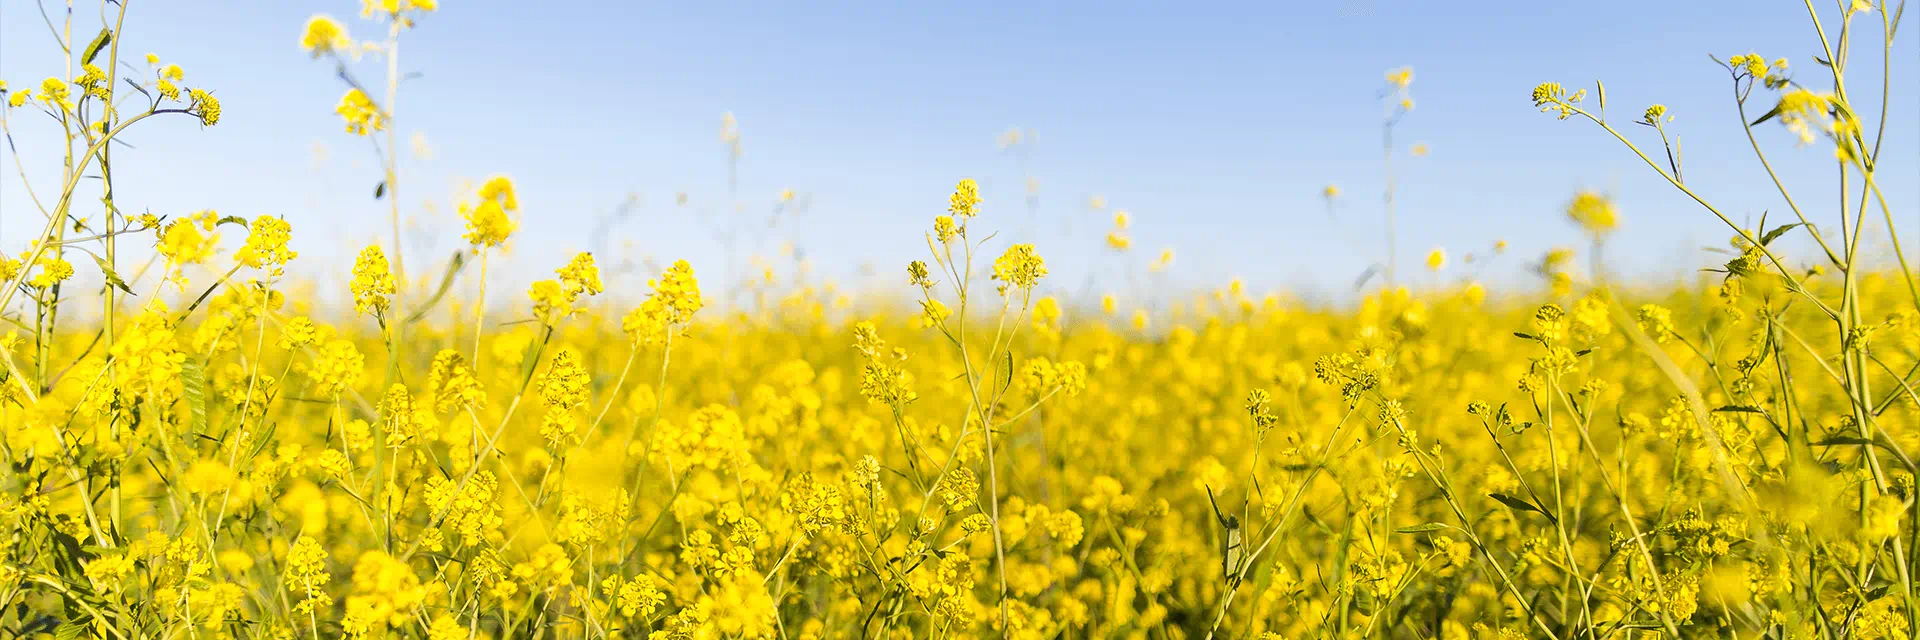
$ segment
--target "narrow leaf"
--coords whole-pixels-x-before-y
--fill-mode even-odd
[[[84,51],[83,56],[83,64],[91,64],[102,50],[112,41],[112,35],[110,30],[103,27],[100,32]]]
[[[107,284],[130,295],[136,295],[118,273],[108,265],[104,258],[98,256],[94,256],[97,265],[100,269],[104,277]]]
[[[1013,360],[1010,350],[1002,360],[1001,366],[996,371],[996,379],[995,383],[996,391],[996,396],[1005,393],[1012,383],[1014,369]]]
[[[1434,531],[1446,529],[1446,525],[1438,523],[1428,523],[1424,524],[1396,529],[1396,533],[1417,533]]]
[[[437,304],[449,290],[454,281],[456,276],[462,269],[465,263],[465,251],[457,251],[452,257],[437,290],[406,319],[407,324],[422,320]]]
[[[189,357],[182,363],[181,378],[185,398],[189,404],[191,423],[190,432],[196,433],[204,431],[208,423],[207,385],[203,365],[195,358]]]
[[[1511,508],[1517,510],[1530,511],[1541,514],[1551,520],[1556,520],[1554,516],[1535,504],[1519,498],[1499,493],[1490,493],[1489,496]]]
[[[376,187],[374,191],[374,198],[378,200],[384,197],[386,191],[387,185],[386,181],[382,180]]]
[[[1760,242],[1762,246],[1767,246],[1769,243],[1795,227],[1801,226],[1805,223],[1792,223],[1777,227],[1767,232],[1761,237]]]

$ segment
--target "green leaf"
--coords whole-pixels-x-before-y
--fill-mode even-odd
[[[1424,524],[1396,529],[1395,533],[1417,533],[1428,532],[1446,529],[1447,525],[1436,523],[1428,523]]]
[[[1833,436],[1822,440],[1810,443],[1815,446],[1859,445],[1869,445],[1874,444],[1872,440],[1856,436]]]
[[[423,319],[437,304],[449,290],[454,281],[455,277],[462,269],[465,263],[465,250],[455,252],[451,258],[437,290],[406,319],[409,324]]]
[[[108,285],[118,289],[130,295],[136,295],[130,287],[115,270],[110,267],[103,257],[98,256],[94,256],[97,265],[100,269]]]
[[[1529,340],[1539,340],[1539,338],[1531,334],[1516,331],[1512,334],[1519,338]]]
[[[268,424],[264,431],[255,435],[253,439],[254,445],[251,452],[248,457],[250,459],[258,457],[264,450],[268,446],[273,443],[273,437],[277,430],[277,422],[273,422]]]
[[[55,629],[53,636],[56,640],[77,640],[88,636],[90,618],[77,618],[65,622]]]
[[[228,215],[217,220],[216,225],[232,224],[236,224],[245,228],[249,223],[247,219],[241,216],[233,215]]]
[[[1793,223],[1780,226],[1766,232],[1760,239],[1760,244],[1765,247],[1771,242],[1793,228],[1803,225],[1805,223]]]
[[[1522,499],[1499,493],[1490,493],[1489,496],[1511,508],[1517,510],[1530,511],[1538,513],[1546,517],[1551,521],[1558,521],[1555,517],[1540,507],[1532,503]]]
[[[189,404],[191,423],[190,433],[203,432],[208,424],[208,399],[207,384],[203,364],[193,357],[188,357],[182,364],[181,379],[185,398]]]
[[[1748,413],[1763,414],[1764,410],[1757,407],[1733,405],[1729,405],[1715,408],[1713,412],[1731,412]]]
[[[378,183],[374,192],[374,198],[378,200],[384,197],[387,188],[387,184],[384,180]]]
[[[996,378],[994,382],[996,390],[996,397],[1006,392],[1012,384],[1014,368],[1012,355],[1010,351],[1004,354],[1000,367],[996,369]]]
[[[1779,115],[1780,113],[1780,108],[1777,103],[1774,107],[1760,117],[1749,124],[1749,126],[1757,126]]]
[[[99,33],[83,52],[83,64],[91,64],[102,50],[112,41],[112,35],[110,30],[103,27]]]

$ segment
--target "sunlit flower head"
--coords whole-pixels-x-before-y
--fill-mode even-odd
[[[345,51],[351,46],[351,41],[344,26],[331,17],[323,14],[316,14],[307,21],[300,40],[300,47],[317,57],[324,54]]]
[[[1591,235],[1598,237],[1602,237],[1616,229],[1618,225],[1617,210],[1611,198],[1592,191],[1580,191],[1568,205],[1566,210],[1568,217]]]

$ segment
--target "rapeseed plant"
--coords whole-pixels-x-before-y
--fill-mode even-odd
[[[290,277],[302,231],[276,215],[132,214],[113,202],[112,140],[146,117],[181,115],[215,127],[220,101],[152,53],[146,77],[120,78],[118,19],[80,53],[78,69],[7,93],[6,132],[28,108],[60,121],[73,151],[42,208],[47,226],[0,258],[0,314],[15,327],[0,338],[0,630],[21,637],[827,638],[848,637],[1738,637],[1905,638],[1914,632],[1916,372],[1920,370],[1920,294],[1879,187],[1880,135],[1844,84],[1850,39],[1820,27],[1820,88],[1801,84],[1784,62],[1744,53],[1725,62],[1752,146],[1796,218],[1788,225],[1741,227],[1686,182],[1663,105],[1639,113],[1667,153],[1648,153],[1605,116],[1605,93],[1540,84],[1532,102],[1560,119],[1594,123],[1731,229],[1727,259],[1692,285],[1641,291],[1607,280],[1599,249],[1626,218],[1607,194],[1575,193],[1563,213],[1592,249],[1550,248],[1532,266],[1544,286],[1494,298],[1476,281],[1374,291],[1349,310],[1257,297],[1238,281],[1151,312],[1108,294],[1082,310],[1054,293],[1040,246],[995,240],[996,200],[972,179],[928,198],[927,254],[905,265],[914,307],[836,314],[831,289],[802,288],[772,308],[707,309],[742,285],[704,286],[686,260],[652,270],[645,299],[623,311],[612,293],[641,288],[583,252],[486,316],[488,255],[511,242],[522,206],[510,178],[491,176],[460,203],[463,250],[445,265],[450,283],[477,257],[473,299],[404,275],[393,145],[399,38],[436,1],[367,0],[361,16],[388,28],[384,43],[354,43],[343,23],[321,15],[307,22],[299,46],[337,63],[350,88],[339,112],[353,135],[386,134],[375,195],[390,202],[397,236],[340,266],[354,313],[329,313]],[[1803,146],[1830,145],[1844,187],[1838,228],[1822,226],[1775,172],[1752,129],[1770,120]],[[1880,30],[1889,48],[1899,8],[1854,0],[1838,34]],[[1899,268],[1872,265],[1862,230],[1877,208]],[[1411,69],[1389,72],[1387,133],[1410,108]],[[1486,255],[1429,253],[1433,272],[1483,267],[1509,247],[1498,240]],[[370,53],[388,64],[385,97],[355,81],[349,65]],[[1788,232],[1814,239],[1819,263],[1806,265],[1775,247]],[[1121,260],[1132,243],[1130,215],[1116,210],[1105,242]],[[152,247],[145,265],[123,275],[128,241]],[[1776,94],[1764,116],[1744,113],[1756,89]],[[737,162],[739,126],[729,114],[720,137]],[[1156,274],[1174,265],[1170,248],[1147,265]],[[1033,133],[1014,129],[1002,145],[1025,145]],[[98,302],[97,320],[67,311]]]

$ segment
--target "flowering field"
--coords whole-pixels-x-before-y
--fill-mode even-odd
[[[1338,308],[1224,287],[1155,315],[1055,293],[1044,248],[996,237],[996,207],[971,179],[927,198],[924,256],[898,267],[894,306],[853,313],[820,290],[793,290],[761,305],[724,304],[740,284],[702,281],[688,262],[614,282],[583,252],[524,291],[487,285],[488,269],[525,221],[512,179],[495,175],[463,195],[463,254],[438,265],[375,243],[348,264],[308,265],[300,230],[278,217],[137,213],[113,194],[115,137],[151,118],[185,118],[218,129],[221,103],[177,66],[118,49],[121,3],[107,3],[100,36],[66,25],[74,71],[5,87],[7,132],[53,120],[69,142],[62,182],[29,186],[45,229],[0,253],[0,358],[0,637],[848,638],[853,637],[1426,638],[1561,637],[1909,638],[1915,621],[1914,421],[1920,408],[1920,289],[1900,247],[1875,176],[1879,123],[1855,115],[1870,98],[1844,91],[1845,63],[1799,69],[1750,53],[1723,62],[1750,128],[1781,127],[1833,155],[1850,201],[1796,202],[1788,175],[1774,178],[1792,211],[1745,229],[1684,183],[1663,105],[1606,115],[1604,89],[1534,88],[1534,107],[1622,144],[1618,162],[1644,164],[1726,226],[1725,258],[1690,286],[1654,289],[1608,282],[1585,250],[1554,250],[1535,264],[1542,286],[1497,295],[1474,283],[1412,291],[1389,286]],[[381,140],[380,193],[402,185],[390,112],[399,78],[356,79],[348,59],[392,50],[432,0],[369,0],[362,44],[340,20],[315,16],[298,42],[349,84],[337,108],[349,134]],[[1856,0],[1821,32],[1822,61],[1890,39],[1899,9]],[[1612,200],[1585,192],[1569,199],[1566,218],[1598,247],[1619,224]],[[317,296],[294,273],[350,273],[349,291]],[[1396,70],[1387,85],[1403,116],[1412,70]],[[14,154],[58,164],[62,150],[18,148]],[[1120,213],[1107,243],[1126,249],[1126,217]],[[1783,237],[1816,250],[1789,255]]]

